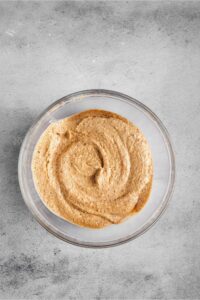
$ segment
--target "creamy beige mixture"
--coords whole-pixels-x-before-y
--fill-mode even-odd
[[[101,228],[108,225],[120,223],[125,219],[141,209],[147,200],[151,189],[153,173],[151,153],[149,146],[144,136],[138,128],[126,119],[116,114],[110,112],[99,110],[88,110],[52,124],[45,130],[35,148],[32,163],[32,170],[36,188],[41,198],[48,208],[57,215],[68,221],[82,226],[94,228]]]

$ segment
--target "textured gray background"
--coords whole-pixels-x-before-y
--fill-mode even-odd
[[[172,299],[200,299],[200,178],[199,174],[200,132],[200,2],[109,2],[0,2],[0,200],[0,231],[1,235],[0,258],[0,299]],[[36,116],[52,102],[69,93],[88,88],[106,88],[126,93],[142,101],[158,114],[168,128],[175,146],[177,166],[177,181],[173,199],[166,213],[152,229],[141,237],[134,241],[119,247],[101,250],[84,249],[66,244],[47,233],[33,218],[23,203],[17,180],[17,159],[22,138]]]

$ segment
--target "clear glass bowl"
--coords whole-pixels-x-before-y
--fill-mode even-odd
[[[105,90],[88,90],[75,93],[67,96],[55,102],[42,113],[28,131],[21,147],[18,166],[18,174],[21,191],[26,204],[38,222],[51,233],[65,241],[80,246],[100,248],[118,245],[136,238],[145,232],[155,223],[165,210],[173,191],[175,176],[175,163],[174,154],[168,132],[157,116],[147,107],[138,101],[126,95],[117,92]],[[39,138],[45,129],[53,122],[71,115],[89,109],[99,109],[111,111],[120,114],[134,123],[143,131],[151,147],[153,157],[154,169],[154,175],[152,191],[150,197],[145,206],[140,212],[127,220],[123,224],[109,226],[103,229],[89,229],[80,227],[72,224],[60,218],[47,209],[41,200],[35,188],[32,176],[31,165],[33,150]]]

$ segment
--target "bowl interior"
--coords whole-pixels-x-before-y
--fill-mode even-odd
[[[29,208],[38,221],[48,230],[57,236],[65,240],[79,245],[99,247],[112,245],[120,243],[135,237],[142,233],[155,222],[166,206],[173,186],[174,167],[173,162],[173,154],[168,136],[164,128],[155,115],[150,112],[147,108],[135,100],[120,94],[105,92],[98,93],[92,92],[86,92],[84,93],[77,93],[66,97],[58,101],[47,110],[31,128],[26,136],[21,149],[19,163],[19,177],[20,185],[24,199]],[[153,185],[150,197],[145,206],[139,213],[118,225],[112,225],[103,229],[90,229],[79,227],[61,219],[48,210],[41,200],[35,189],[32,176],[31,167],[32,154],[35,146],[40,136],[50,123],[74,114],[89,109],[99,109],[111,111],[120,114],[131,121],[142,130],[150,145],[153,157],[154,173]]]

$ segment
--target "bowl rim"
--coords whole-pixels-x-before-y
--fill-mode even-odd
[[[23,140],[20,150],[18,161],[18,178],[19,184],[23,199],[27,207],[39,224],[49,232],[58,238],[70,244],[75,245],[80,247],[91,248],[106,248],[120,245],[128,242],[135,239],[143,234],[151,228],[160,218],[166,210],[173,193],[174,189],[176,173],[175,160],[175,154],[173,148],[172,142],[168,131],[162,122],[154,112],[145,105],[136,99],[122,93],[115,91],[103,89],[89,89],[69,94],[65,96],[54,102],[43,111],[35,120],[32,125],[27,132]],[[68,102],[80,96],[84,98],[88,96],[107,96],[111,98],[119,98],[131,104],[134,104],[138,107],[152,119],[155,121],[161,132],[164,137],[165,142],[168,150],[171,166],[171,170],[169,182],[167,191],[163,198],[161,205],[147,223],[146,223],[136,232],[122,239],[109,242],[101,242],[97,243],[91,242],[79,242],[63,236],[61,233],[56,232],[41,220],[40,218],[33,209],[30,203],[27,199],[25,190],[24,189],[22,172],[23,162],[23,156],[26,149],[26,144],[28,141],[34,128],[35,128],[42,117],[46,115],[50,110],[55,109],[62,103]]]

